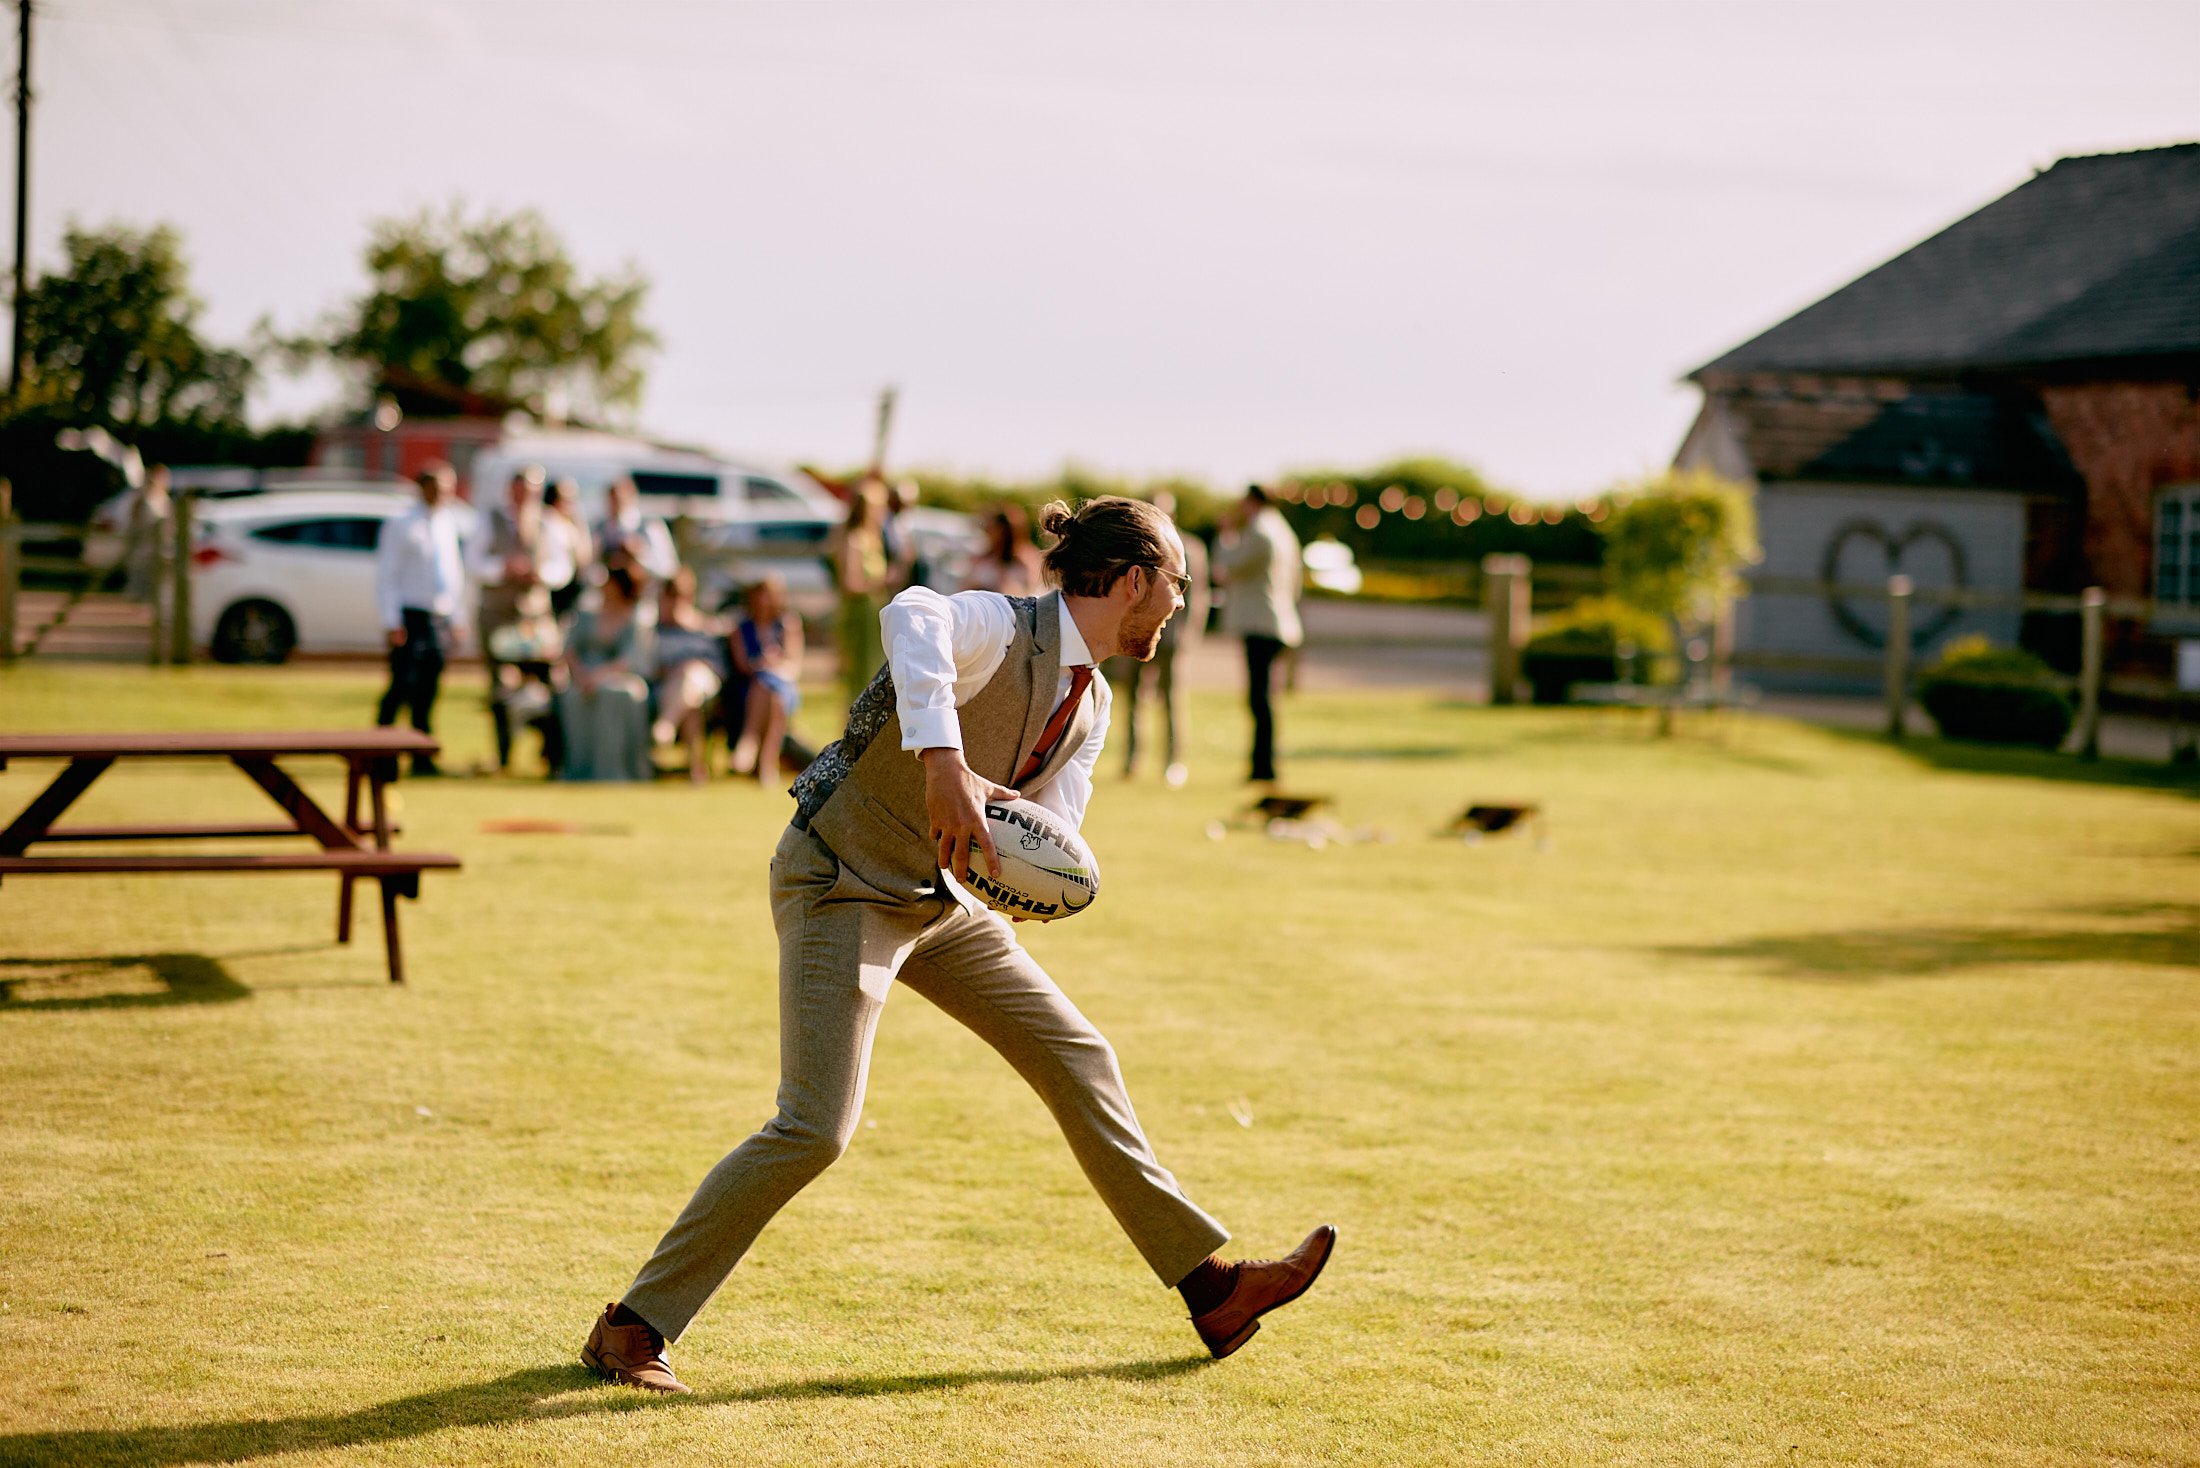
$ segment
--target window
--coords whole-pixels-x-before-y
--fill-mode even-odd
[[[721,492],[718,477],[711,474],[677,473],[654,471],[636,471],[630,476],[638,493],[644,496],[695,497],[715,497]]]
[[[744,482],[746,498],[753,503],[802,503],[802,497],[790,487],[773,479],[757,476],[748,476]]]
[[[274,522],[251,531],[252,538],[269,542],[345,551],[371,552],[375,549],[383,521],[374,517],[325,517],[319,518]]]
[[[2185,485],[2164,490],[2157,500],[2155,574],[2155,595],[2158,602],[2171,606],[2200,607],[2200,485]]]

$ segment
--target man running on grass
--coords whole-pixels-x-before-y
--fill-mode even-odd
[[[1110,655],[1153,658],[1163,625],[1181,607],[1186,558],[1174,525],[1149,504],[1106,496],[1073,513],[1059,501],[1043,512],[1042,527],[1059,539],[1045,563],[1060,592],[1034,598],[907,589],[880,616],[888,662],[851,707],[846,732],[795,781],[796,815],[772,858],[771,893],[780,949],[781,1074],[777,1116],[712,1169],[623,1297],[596,1318],[581,1358],[609,1379],[661,1392],[686,1392],[664,1356],[778,1210],[840,1156],[857,1127],[876,1022],[897,978],[998,1049],[1049,1106],[1086,1176],[1161,1282],[1179,1289],[1201,1339],[1218,1359],[1248,1341],[1265,1313],[1302,1295],[1328,1260],[1336,1230],[1324,1224],[1282,1260],[1221,1261],[1227,1231],[1186,1197],[1139,1129],[1113,1050],[1016,940],[1007,921],[941,875],[967,878],[973,854],[1000,871],[982,806],[1021,794],[1080,826],[1108,725],[1109,693],[1093,666]]]

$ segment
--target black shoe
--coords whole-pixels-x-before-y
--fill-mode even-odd
[[[411,775],[415,778],[434,778],[442,776],[443,771],[434,759],[416,755],[411,762]]]

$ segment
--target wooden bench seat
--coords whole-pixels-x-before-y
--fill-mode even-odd
[[[186,854],[147,854],[28,856],[0,857],[0,877],[31,874],[204,873],[312,871],[344,872],[357,877],[397,876],[431,870],[457,870],[461,864],[455,856],[441,853],[321,850],[310,852],[190,855]]]
[[[459,858],[445,853],[362,850],[320,850],[309,852],[230,854],[151,854],[0,856],[0,882],[9,877],[52,875],[315,873],[338,872],[345,888],[339,919],[339,942],[350,941],[349,883],[355,879],[372,879],[379,883],[390,982],[403,983],[403,969],[396,906],[399,896],[417,899],[421,872],[460,869]]]

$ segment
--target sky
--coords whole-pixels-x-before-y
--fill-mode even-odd
[[[647,431],[749,457],[846,466],[867,454],[878,388],[899,387],[893,463],[1013,477],[1074,463],[1120,475],[1183,473],[1223,485],[1299,469],[1441,453],[1520,493],[1571,497],[1668,463],[1698,401],[1682,374],[2009,190],[2058,157],[2200,139],[2200,2],[1785,3],[1209,4],[664,3],[645,0],[37,0],[33,52],[33,269],[57,263],[64,222],[172,223],[182,231],[210,336],[241,342],[263,318],[294,332],[361,292],[369,221],[448,204],[542,211],[590,274],[634,263],[654,282],[645,316],[662,337],[638,419]],[[254,400],[261,420],[328,412],[338,385],[311,376],[268,381]]]

